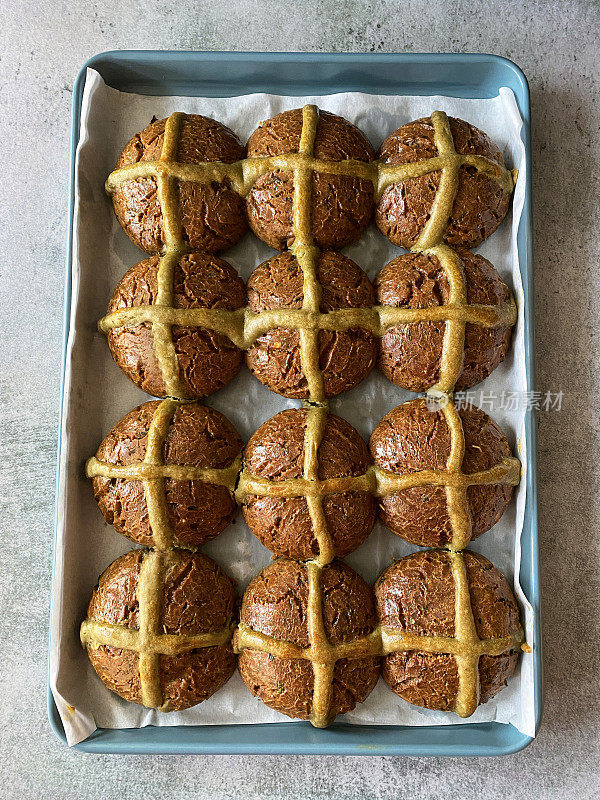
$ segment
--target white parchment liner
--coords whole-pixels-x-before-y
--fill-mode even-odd
[[[57,540],[50,661],[51,686],[70,745],[87,737],[96,727],[125,728],[153,725],[198,725],[280,722],[288,720],[252,697],[237,674],[210,700],[183,712],[164,714],[128,703],[109,691],[97,677],[79,643],[79,626],[98,575],[119,555],[131,549],[131,543],[104,523],[84,474],[84,464],[114,423],[149,397],[133,386],[113,362],[105,339],[95,328],[117,283],[129,267],[146,256],[127,239],[116,220],[103,185],[127,139],[147,125],[153,115],[161,119],[176,110],[208,115],[230,126],[244,142],[259,122],[281,111],[312,102],[357,124],[375,146],[400,125],[438,109],[466,120],[486,131],[502,150],[508,166],[521,170],[511,209],[501,228],[477,249],[494,264],[514,293],[521,311],[508,358],[479,388],[485,393],[483,407],[503,428],[525,465],[524,410],[486,406],[485,396],[505,390],[525,391],[522,291],[516,242],[517,229],[523,206],[526,156],[519,134],[522,122],[512,91],[502,88],[497,98],[469,100],[443,97],[375,96],[358,93],[303,97],[286,97],[258,94],[232,98],[153,97],[122,93],[106,86],[96,71],[88,69],[81,113],[81,134],[77,152],[71,312],[64,395]],[[392,693],[381,680],[366,702],[342,718],[350,724],[442,725],[492,721],[511,723],[528,736],[535,734],[533,656],[524,654],[516,675],[498,697],[479,708],[469,720],[413,707]],[[513,581],[521,605],[528,641],[532,641],[533,612],[517,581],[525,497],[525,475],[502,521],[472,544]],[[297,405],[266,390],[244,367],[238,378],[208,401],[234,423],[244,440],[277,411]],[[358,388],[331,402],[331,409],[353,424],[366,440],[383,414],[415,395],[396,388],[375,371]],[[253,538],[239,513],[233,525],[204,548],[236,580],[240,592],[272,556]],[[364,545],[345,560],[370,582],[393,560],[415,550],[378,524]],[[392,245],[372,226],[358,243],[343,250],[372,277],[401,250]],[[250,234],[223,255],[245,278],[274,252]]]

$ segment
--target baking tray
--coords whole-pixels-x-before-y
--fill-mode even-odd
[[[522,136],[528,157],[524,208],[518,231],[518,248],[523,287],[527,392],[535,389],[535,375],[531,195],[530,110],[528,83],[520,68],[507,59],[487,54],[371,54],[148,51],[115,51],[98,54],[82,65],[73,88],[70,161],[70,196],[66,260],[61,400],[63,395],[67,340],[70,326],[72,248],[76,149],[79,139],[80,112],[87,66],[96,69],[109,86],[134,93],[224,97],[260,92],[287,95],[323,94],[355,91],[375,94],[446,95],[469,98],[495,97],[503,85],[513,90],[524,122]],[[298,754],[444,756],[487,756],[515,753],[533,741],[513,726],[494,722],[451,726],[357,726],[338,722],[322,731],[305,722],[277,724],[157,727],[152,726],[136,729],[97,729],[89,738],[73,746],[76,750],[95,753],[230,754]],[[536,731],[542,716],[542,664],[537,515],[536,434],[535,410],[528,409],[525,421],[527,445],[527,491],[522,540],[520,583],[534,611],[534,639],[533,644]],[[60,739],[67,743],[56,705],[48,689],[48,711],[51,726]],[[60,461],[62,419],[59,419],[58,457]]]

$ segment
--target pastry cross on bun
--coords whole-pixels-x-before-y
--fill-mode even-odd
[[[254,341],[247,353],[246,362],[253,374],[273,391],[286,397],[305,399],[311,397],[310,374],[318,370],[323,391],[322,400],[352,389],[368,376],[375,364],[377,349],[375,336],[364,325],[359,309],[369,309],[376,303],[373,288],[366,274],[351,259],[329,250],[319,255],[316,264],[314,288],[319,292],[317,314],[303,307],[310,287],[306,287],[304,274],[296,256],[288,252],[275,256],[259,266],[248,280],[249,309],[264,330],[262,319],[277,314],[272,326]],[[316,336],[307,348],[303,346],[304,329],[316,324]],[[336,329],[327,328],[328,324],[336,325],[335,312],[343,313],[344,319]]]
[[[106,183],[118,221],[133,242],[149,254],[160,253],[177,245],[181,251],[198,250],[213,253],[229,248],[243,236],[247,229],[243,198],[231,187],[230,176],[221,167],[239,161],[245,157],[245,148],[231,130],[217,121],[200,115],[175,113],[166,119],[154,121],[127,143]]]
[[[118,284],[109,303],[107,315],[99,323],[99,329],[106,334],[114,360],[132,382],[153,396],[197,399],[207,396],[224,387],[238,373],[243,361],[238,334],[246,299],[246,289],[236,270],[225,261],[215,256],[203,253],[175,254],[160,257],[154,256],[138,263],[129,270]]]
[[[303,147],[307,124],[304,108],[284,112],[262,123],[248,139],[248,158],[263,158],[304,152],[322,162],[330,162],[328,166],[323,164],[323,171],[312,170],[308,186],[311,194],[309,206],[312,233],[316,246],[325,249],[338,249],[356,240],[370,221],[372,215],[374,194],[372,180],[350,174],[335,174],[335,162],[346,161],[372,163],[375,154],[371,145],[357,127],[339,116],[317,109],[313,139],[306,151]],[[254,183],[247,199],[247,209],[250,226],[255,234],[273,248],[283,250],[291,247],[295,240],[292,210],[296,181],[293,169],[281,168],[265,173]]]
[[[384,571],[375,584],[375,594],[384,654],[383,677],[390,688],[408,702],[430,709],[453,711],[464,717],[471,715],[480,703],[485,703],[500,691],[514,672],[524,637],[517,603],[503,575],[484,556],[467,551],[455,553],[434,550],[414,553],[394,563]]]
[[[235,669],[235,658],[230,644],[235,596],[233,582],[219,566],[207,556],[180,551],[146,551],[138,549],[120,557],[108,567],[100,577],[89,604],[86,621],[82,622],[80,636],[94,669],[108,688],[126,700],[164,711],[183,710],[204,701],[228,681]]]
[[[337,483],[322,499],[323,522],[331,542],[331,556],[343,557],[364,542],[375,522],[375,501],[371,492],[343,486],[348,480],[365,474],[371,461],[367,446],[354,428],[342,418],[328,413],[316,453],[317,468],[315,481],[296,487],[296,483],[305,477],[306,433],[309,416],[316,412],[300,409],[291,409],[280,412],[262,425],[251,438],[244,452],[244,467],[236,493],[238,502],[243,503],[243,511],[246,522],[256,537],[275,554],[302,560],[314,558],[322,553],[310,510],[308,496],[301,493],[314,491],[319,484],[324,488],[324,482]]]
[[[379,196],[375,216],[376,223],[381,231],[392,243],[407,248],[415,247],[421,250],[443,241],[452,246],[474,247],[492,234],[506,216],[513,185],[513,177],[505,167],[501,152],[485,133],[466,122],[436,110],[430,117],[419,119],[398,128],[382,144],[379,152],[380,170]]]
[[[226,417],[216,410],[196,404],[166,400],[148,402],[134,409],[115,425],[86,466],[87,477],[93,478],[94,495],[105,518],[120,533],[138,544],[165,549],[175,546],[193,549],[221,533],[233,519],[236,509],[233,491],[240,467],[242,443],[238,433]]]
[[[520,479],[520,462],[512,456],[510,445],[500,428],[481,410],[470,405],[459,409],[449,401],[441,408],[429,408],[426,399],[417,399],[400,405],[387,414],[374,429],[370,441],[371,453],[379,471],[379,518],[384,525],[406,541],[419,546],[447,547],[460,551],[472,540],[491,528],[502,516]]]
[[[483,380],[504,360],[510,343],[511,327],[516,321],[516,308],[512,295],[490,262],[480,255],[465,251],[454,252],[444,246],[437,246],[422,252],[405,253],[383,267],[376,280],[377,298],[389,323],[383,331],[379,344],[378,367],[392,383],[412,391],[424,391],[442,383],[443,390],[469,388]],[[402,311],[408,314],[416,312],[417,320],[402,322]]]
[[[301,563],[281,558],[269,565],[252,580],[244,594],[240,616],[240,624],[234,636],[234,648],[239,654],[239,672],[250,691],[267,705],[290,717],[308,719],[317,727],[326,727],[337,715],[350,711],[367,697],[376,684],[379,674],[379,646],[372,590],[356,572],[339,560],[321,569],[315,562]]]

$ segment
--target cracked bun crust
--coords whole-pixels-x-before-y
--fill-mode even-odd
[[[373,187],[370,181],[352,177],[321,173],[313,175],[311,216],[313,233],[316,244],[323,249],[338,249],[355,241],[370,221],[373,208]],[[284,250],[293,244],[292,220],[293,176],[291,172],[277,170],[261,177],[254,185],[247,199],[247,210],[250,227],[258,237],[275,249]],[[313,156],[330,161],[356,160],[370,163],[374,158],[374,149],[359,129],[343,118],[320,110]],[[247,147],[249,156],[272,156],[299,152],[303,115],[302,108],[284,112],[262,123],[250,137]]]
[[[319,351],[319,367],[322,371],[326,397],[331,397],[354,388],[371,372],[377,358],[377,345],[375,337],[367,330],[357,327],[342,331],[321,330],[318,335]],[[289,398],[306,399],[309,395],[308,384],[302,369],[300,354],[300,335],[297,329],[274,328],[256,340],[246,355],[246,363],[254,375],[272,391]],[[294,255],[286,252],[269,259],[257,268],[248,280],[248,300],[250,310],[257,313],[272,309],[300,309],[303,301],[303,273]],[[374,290],[366,274],[352,261],[341,254],[330,251],[320,255],[317,267],[317,277],[322,287],[320,311],[324,313],[345,308],[372,307],[375,302]]]
[[[233,582],[217,564],[205,555],[175,551],[171,556],[174,562],[168,569],[162,590],[159,631],[163,633],[177,635],[193,635],[217,631],[229,624],[233,615],[235,595]],[[229,644],[202,648],[177,655],[161,655],[159,665],[161,691],[171,710],[183,710],[206,700],[227,682],[235,669],[235,657]],[[88,607],[87,618],[132,629],[139,629],[139,607],[137,593],[143,550],[133,550],[114,561],[100,577]],[[142,703],[138,654],[133,651],[105,645],[87,645],[87,652],[95,671],[109,689],[130,702]]]
[[[474,247],[490,236],[499,226],[507,212],[510,196],[494,179],[478,172],[474,167],[464,166],[460,168],[458,188],[444,238],[445,243],[454,246]],[[375,220],[380,230],[392,243],[407,248],[415,245],[429,217],[440,180],[440,171],[387,186],[377,204]],[[417,162],[436,157],[438,153],[434,141],[434,130],[430,118],[422,118],[402,126],[390,135],[381,145],[379,157],[386,164],[397,165]],[[449,122],[457,153],[484,156],[503,166],[505,161],[500,151],[487,135],[467,122],[450,117]]]
[[[243,354],[227,336],[204,327],[187,327],[174,325],[170,330],[176,354],[180,380],[189,398],[199,398],[209,395],[222,388],[236,376],[242,364]],[[182,256],[175,268],[173,282],[173,307],[183,309],[200,308],[221,309],[232,311],[243,307],[246,302],[246,290],[243,282],[233,267],[220,258],[203,253],[193,253]],[[111,329],[108,334],[108,342],[114,360],[132,382],[149,394],[158,397],[166,396],[166,387],[155,350],[151,323],[143,323],[138,325]],[[117,285],[108,307],[109,314],[120,309],[155,304],[158,292],[157,276],[159,257],[154,256],[138,263],[129,270]]]
[[[419,635],[455,637],[455,587],[448,554],[441,550],[415,552],[393,564],[382,573],[375,585],[376,604],[380,624]],[[389,687],[407,702],[430,709],[452,711],[456,701],[458,686],[458,669],[453,655],[413,651],[392,653],[384,658],[382,675]],[[474,619],[479,639],[508,637],[518,629],[520,616],[516,600],[504,577],[484,556],[465,550],[464,556]],[[479,658],[480,703],[485,703],[500,691],[514,672],[518,659],[518,651],[495,656],[483,655]]]
[[[252,580],[244,594],[240,617],[242,623],[261,633],[305,648],[310,645],[307,620],[308,586],[307,568],[304,564],[280,558],[268,566]],[[249,690],[268,706],[290,717],[308,719],[311,713],[314,679],[312,665],[308,660],[288,659],[245,648],[240,655],[238,664],[241,676]],[[336,645],[370,633],[377,625],[372,590],[362,578],[343,562],[335,561],[323,570],[321,580],[323,599],[322,606],[325,632],[330,643]],[[331,715],[347,713],[355,708],[356,704],[364,701],[378,680],[380,660],[377,656],[357,659],[340,659],[335,663]]]
[[[416,399],[396,407],[381,420],[373,432],[370,441],[371,455],[380,467],[396,474],[405,474],[425,470],[445,470],[450,453],[451,437],[443,412],[428,410],[425,399]],[[428,547],[444,547],[452,541],[452,528],[448,514],[445,487],[427,485],[407,488],[394,494],[379,498],[378,511],[381,522],[394,533],[411,544]],[[503,432],[489,416],[476,407],[470,406],[459,410],[465,437],[465,454],[461,470],[468,474],[489,469],[511,455],[511,448]],[[472,520],[471,540],[489,530],[499,520],[509,504],[513,490],[511,485],[494,484],[468,486],[467,498]]]
[[[225,468],[231,465],[242,449],[242,442],[236,430],[226,417],[216,410],[193,403],[179,406],[171,422],[162,453],[163,462],[167,464],[192,465],[203,468]],[[236,505],[232,496],[226,487],[197,480],[184,481],[164,478],[168,520],[173,529],[176,546],[194,548],[215,537],[224,530],[234,517]],[[153,542],[143,482],[120,478],[112,479],[95,476],[93,480],[94,496],[105,519],[120,533],[140,545],[151,546]],[[100,446],[96,454],[98,460],[121,465],[142,461],[146,453],[150,424],[160,401],[150,401],[134,409],[115,425]]]
[[[445,327],[445,322],[418,322],[398,325],[387,331],[380,340],[378,366],[382,373],[395,385],[416,392],[425,391],[436,384],[440,376],[440,363]],[[416,309],[448,305],[450,288],[447,276],[436,255],[429,253],[407,253],[387,263],[376,278],[377,300],[382,305]],[[457,390],[470,388],[485,379],[505,358],[510,342],[511,328],[507,326],[491,328],[476,324],[466,324],[463,366],[456,385]],[[482,256],[461,250],[460,257],[464,273],[468,303],[501,306],[509,301],[511,294],[491,263]]]
[[[253,534],[273,553],[301,560],[314,558],[320,553],[305,497],[263,497],[248,495],[243,506],[244,517]],[[253,475],[276,481],[303,477],[304,441],[307,411],[299,409],[281,411],[262,425],[250,439],[244,453],[245,469]],[[375,524],[375,500],[369,492],[347,491],[324,496],[323,504],[324,515],[334,543],[335,555],[339,557],[345,556],[362,544]],[[342,418],[329,414],[318,452],[319,470],[318,476],[320,480],[338,477],[352,477],[364,474],[371,461],[367,446],[354,428]]]
[[[175,181],[184,242],[192,249],[215,253],[230,247],[243,236],[247,229],[243,198],[231,189],[227,182],[202,184],[186,181]],[[112,199],[117,219],[131,240],[149,254],[162,252],[165,245],[162,214],[158,199],[156,182],[153,177],[127,181],[115,190]],[[176,157],[177,163],[188,164],[217,161],[231,163],[245,158],[245,149],[236,136],[229,128],[214,120],[203,116],[190,114],[183,119]],[[116,169],[142,161],[156,161],[161,157],[166,119],[154,121],[127,143],[116,164]]]

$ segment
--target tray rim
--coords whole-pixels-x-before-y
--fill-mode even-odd
[[[455,726],[378,726],[337,724],[325,731],[315,731],[306,722],[272,724],[203,726],[173,726],[120,729],[98,729],[88,738],[70,748],[79,752],[139,754],[264,754],[470,756],[508,755],[525,749],[535,738],[521,733],[513,726],[495,722]],[[135,62],[144,58],[161,59],[175,64],[190,60],[200,63],[253,60],[273,64],[294,60],[316,64],[394,63],[424,65],[428,63],[489,64],[510,71],[518,83],[517,101],[524,121],[522,136],[528,155],[524,208],[518,231],[518,245],[525,298],[524,317],[524,335],[527,388],[535,388],[534,284],[532,242],[532,187],[530,133],[530,97],[527,79],[518,65],[505,57],[483,53],[368,53],[148,50],[113,50],[95,54],[82,65],[74,82],[71,115],[69,178],[69,196],[64,289],[62,353],[60,383],[51,588],[51,609],[53,605],[57,551],[60,469],[67,345],[70,326],[73,225],[75,202],[75,162],[80,130],[80,111],[87,68],[99,69],[103,62]],[[537,735],[543,714],[543,675],[539,573],[536,431],[536,412],[530,408],[525,415],[525,433],[528,447],[527,496],[523,530],[529,529],[528,563],[529,599],[534,610],[534,643],[535,726]],[[66,737],[50,685],[49,665],[51,648],[49,643],[48,660],[47,713],[51,729],[65,745]],[[362,743],[356,740],[366,731],[376,738],[407,730],[421,741],[408,744],[400,742]],[[269,742],[255,743],[245,735],[264,728],[274,734]],[[280,732],[292,729],[305,732],[303,741],[286,741]],[[436,741],[437,735],[451,730],[456,734],[456,743]],[[213,732],[206,741],[198,737],[200,731]],[[497,743],[492,736],[482,736],[484,730],[498,734]],[[232,729],[239,731],[240,736],[227,736]],[[236,93],[243,94],[243,82]],[[524,548],[521,557],[521,571],[523,567]],[[51,610],[49,640],[52,628]]]

